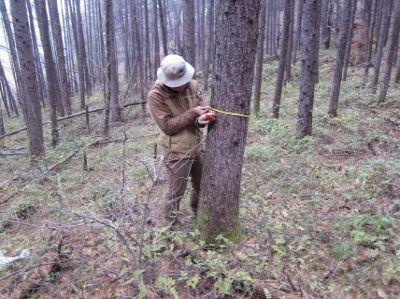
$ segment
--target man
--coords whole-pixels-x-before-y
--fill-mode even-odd
[[[203,106],[204,102],[197,82],[192,80],[195,69],[180,56],[176,55],[168,55],[162,60],[161,65],[157,72],[157,80],[148,94],[148,104],[151,116],[159,128],[159,142],[164,154],[164,161],[167,177],[167,188],[164,205],[164,216],[167,221],[174,224],[177,220],[177,214],[181,200],[184,195],[188,179],[191,176],[192,186],[190,201],[190,206],[195,217],[196,216],[199,199],[202,165],[200,154],[202,139],[202,133],[200,129],[215,120],[215,115],[208,112],[208,108]]]

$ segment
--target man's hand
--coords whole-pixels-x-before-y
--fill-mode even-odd
[[[198,106],[192,109],[200,116],[206,114],[208,112],[209,108],[204,106]]]
[[[201,125],[207,125],[211,122],[215,121],[216,119],[216,115],[213,113],[204,113],[206,114],[202,114],[198,119],[198,124]]]

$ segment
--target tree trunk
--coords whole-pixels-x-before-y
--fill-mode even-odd
[[[155,70],[151,60],[150,49],[151,49],[150,44],[149,26],[148,5],[148,0],[144,0],[144,12],[145,30],[144,35],[145,55],[145,60],[146,80],[146,86],[148,85],[148,81],[154,77]]]
[[[50,37],[48,23],[48,19],[45,0],[34,0],[35,7],[41,39],[45,63],[46,77],[48,89],[48,95],[50,110],[49,110],[51,122],[52,134],[52,147],[56,146],[59,140],[59,133],[58,129],[56,107],[57,105],[56,100],[60,90],[55,63],[53,57],[50,41]]]
[[[279,24],[280,20],[279,15],[279,11],[277,5],[277,1],[275,0],[273,0],[273,15],[271,29],[272,33],[271,37],[272,43],[272,52],[274,57],[277,57],[278,55],[279,34],[279,29],[280,25]]]
[[[207,91],[208,89],[208,81],[210,69],[210,67],[213,63],[214,57],[214,33],[214,0],[210,0],[210,4],[209,6],[207,18],[208,28],[208,40],[206,54],[206,60],[203,83],[204,87],[204,90]]]
[[[184,59],[194,67],[196,67],[196,55],[195,50],[196,46],[195,39],[195,11],[194,0],[183,0],[183,15],[184,37]]]
[[[203,239],[210,242],[214,240],[219,235],[232,240],[236,240],[240,237],[239,206],[240,186],[242,165],[248,126],[248,118],[219,114],[218,119],[209,129],[207,137],[203,176],[201,184],[201,197],[197,220],[197,224]],[[216,51],[213,81],[214,81],[214,90],[211,101],[211,105],[227,111],[231,111],[248,114],[250,110],[250,104],[257,40],[258,14],[260,7],[260,0],[238,0],[236,1],[217,1],[216,10],[216,37]]]
[[[85,40],[83,32],[83,26],[81,14],[80,9],[80,0],[75,0],[75,7],[76,23],[78,39],[78,45],[80,49],[82,62],[81,60],[82,65],[83,63],[84,73],[85,91],[88,96],[91,96],[91,83],[89,70],[88,65],[88,61],[87,57],[86,50]]]
[[[205,35],[206,27],[205,21],[206,17],[206,1],[204,0],[200,2],[203,4],[201,5],[200,28],[200,42],[201,40],[200,47],[200,68],[203,73],[205,69],[206,41]]]
[[[0,135],[2,135],[6,134],[6,132],[3,119],[3,113],[2,108],[0,103]],[[1,142],[0,144],[1,146]]]
[[[140,37],[138,17],[137,4],[136,0],[131,2],[131,28],[133,36],[134,50],[134,59],[136,62],[137,68],[133,67],[137,72],[138,84],[141,98],[143,103],[145,100],[145,96],[144,79],[145,75],[142,55],[141,48],[141,39]],[[144,117],[146,114],[146,104],[142,104],[142,111]]]
[[[373,11],[370,10],[372,10],[371,5],[372,0],[364,0],[370,5],[367,9],[369,10],[366,16],[368,25],[368,34],[367,51],[367,55],[366,60],[364,66],[364,74],[363,85],[365,85],[368,79],[369,69],[371,65],[372,51],[373,44],[374,38],[374,30],[376,22],[377,7],[378,1],[379,0],[375,0],[374,3],[373,7]]]
[[[11,24],[4,0],[0,0],[0,9],[2,16],[4,28],[6,34],[11,56],[11,61],[13,72],[14,80],[16,88],[18,101],[22,106],[24,102],[24,93],[20,85],[21,77],[20,72],[20,68],[18,60],[16,47],[14,37],[12,33]],[[14,112],[19,116],[19,114],[17,106],[15,104],[15,108]]]
[[[120,22],[122,37],[122,41],[124,53],[124,75],[125,83],[129,81],[131,71],[130,60],[129,42],[130,32],[128,31],[129,25],[128,27],[129,22],[128,17],[127,0],[119,0],[118,3],[118,8],[117,15],[119,15],[121,19],[120,18]]]
[[[279,118],[279,114],[281,99],[282,89],[284,80],[286,63],[287,61],[287,54],[289,42],[290,28],[292,20],[291,19],[291,12],[292,4],[294,0],[285,0],[284,14],[283,35],[282,44],[280,54],[280,58],[278,70],[275,90],[273,102],[272,113],[272,117]]]
[[[9,119],[11,117],[10,112],[9,106],[7,101],[7,97],[4,86],[4,82],[2,78],[0,78],[0,97],[1,97],[5,108]],[[1,64],[0,62],[0,66],[1,68]],[[0,101],[0,105],[1,107],[1,103]]]
[[[297,8],[297,20],[296,18],[297,24],[296,33],[293,50],[293,55],[292,53],[293,61],[291,62],[296,63],[297,61],[297,55],[300,44],[301,30],[302,19],[303,11],[303,3],[305,3],[301,0],[298,0],[297,3],[298,3]]]
[[[66,34],[65,44],[64,46],[67,52],[67,67],[69,71],[69,78],[70,86],[69,95],[75,94],[78,90],[78,86],[76,77],[75,66],[73,51],[73,44],[72,39],[73,31],[71,34],[71,16],[70,11],[68,8],[68,4],[67,0],[66,0],[62,8],[64,8],[64,14],[60,15],[65,17],[63,17],[63,23],[65,28]]]
[[[379,36],[378,47],[374,67],[374,74],[373,79],[370,85],[370,87],[374,93],[376,91],[379,80],[381,66],[386,40],[389,32],[390,22],[390,17],[392,9],[393,0],[384,0],[384,4],[383,11],[381,28]]]
[[[71,25],[74,38],[75,45],[78,70],[79,97],[80,99],[80,109],[84,109],[86,105],[85,102],[85,95],[86,93],[85,84],[84,57],[82,52],[82,48],[80,45],[80,39],[78,34],[76,18],[76,15],[74,11],[73,6],[71,3],[71,0],[66,0],[68,4],[69,10],[69,14],[71,18]]]
[[[347,76],[348,68],[350,57],[351,48],[351,44],[353,36],[354,28],[354,23],[357,6],[357,0],[351,0],[352,4],[352,15],[348,30],[349,30],[349,37],[346,46],[345,62],[343,73],[343,81],[345,81],[347,80]]]
[[[289,37],[288,48],[286,52],[287,57],[286,60],[286,73],[284,85],[287,81],[291,81],[292,79],[292,72],[291,68],[292,62],[292,57],[294,33],[294,18],[295,4],[294,0],[290,2],[290,22]]]
[[[319,59],[320,41],[321,33],[320,35],[321,17],[321,5],[322,5],[320,1],[317,2],[318,7],[317,8],[318,12],[317,19],[317,27],[318,29],[316,30],[317,46],[317,50],[318,56],[316,60],[315,61],[314,70],[315,68],[314,76],[315,74],[315,84],[318,84],[319,82],[319,70],[320,66]]]
[[[386,97],[389,86],[393,66],[395,61],[394,57],[396,54],[399,41],[400,27],[400,0],[395,5],[395,9],[393,17],[393,21],[392,30],[390,36],[391,38],[387,58],[387,64],[382,87],[380,93],[378,101],[380,103],[384,102]]]
[[[115,42],[114,19],[113,4],[112,0],[104,0],[105,37],[106,39],[106,63],[107,67],[106,70],[107,76],[106,80],[107,90],[106,94],[109,101],[108,104],[106,101],[106,108],[110,108],[110,113],[111,121],[121,121],[121,116],[118,97],[119,95],[119,90],[117,69],[116,50]]]
[[[38,86],[35,62],[28,18],[25,0],[13,0],[11,3],[11,13],[13,22],[16,45],[19,60],[19,64],[21,67],[21,83],[23,87],[24,94],[28,94],[29,98],[24,98],[26,101],[23,106],[25,111],[24,113],[26,120],[30,151],[32,157],[44,155],[45,150],[43,144],[43,140],[42,119],[40,103],[40,96],[38,92]]]
[[[164,8],[162,4],[162,0],[158,0],[158,6],[159,10],[160,22],[162,37],[162,41],[164,57],[168,55],[167,34],[167,29],[165,17],[165,13]]]
[[[57,1],[49,0],[48,1],[50,18],[51,22],[52,32],[55,48],[55,52],[57,56],[57,60],[61,87],[61,98],[66,114],[70,115],[72,111],[71,106],[71,101],[69,95],[69,82],[66,70],[65,56],[64,55],[62,32],[60,23],[58,7]]]
[[[261,12],[259,18],[258,36],[257,47],[256,59],[255,66],[255,79],[253,106],[253,111],[256,115],[260,113],[260,99],[261,91],[262,77],[263,65],[264,43],[264,38],[266,18],[266,0],[261,0]]]
[[[157,0],[152,0],[153,6],[153,13],[154,19],[153,23],[154,27],[153,26],[154,42],[154,56],[155,58],[154,63],[155,69],[154,67],[153,79],[157,78],[156,77],[157,68],[159,67],[160,63],[160,50],[159,37],[158,24],[157,5]]]
[[[302,31],[301,38],[301,65],[300,86],[298,108],[297,135],[298,138],[302,138],[312,133],[312,119],[314,99],[314,89],[316,80],[315,67],[314,67],[319,56],[319,47],[318,45],[319,41],[317,32],[319,28],[318,16],[319,12],[319,5],[316,0],[304,0],[303,9]]]
[[[8,115],[10,118],[9,108],[10,108],[15,112],[17,117],[19,116],[14,97],[4,71],[1,61],[0,62],[0,81],[2,81],[4,90],[4,94],[3,101]],[[7,101],[8,98],[8,103]]]
[[[32,11],[31,2],[27,1],[28,16],[30,24],[31,34],[33,45],[34,56],[36,60],[35,62],[36,64],[36,71],[38,78],[38,86],[40,98],[41,104],[42,102],[43,107],[45,107],[45,94],[46,86],[44,82],[43,68],[42,65],[39,52],[38,47],[35,28],[33,15]],[[64,116],[64,110],[61,104],[62,103],[59,103],[58,99],[56,99],[57,103],[57,108],[60,114],[60,115]]]
[[[342,17],[342,21],[340,33],[340,38],[338,46],[336,61],[335,71],[332,86],[332,90],[330,99],[329,108],[328,112],[331,117],[337,117],[337,112],[340,90],[343,70],[345,55],[346,47],[349,37],[349,30],[348,30],[351,20],[352,10],[351,12],[352,1],[346,1],[344,9],[344,13]]]

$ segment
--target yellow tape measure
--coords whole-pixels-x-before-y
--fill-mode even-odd
[[[253,116],[251,115],[243,114],[239,113],[231,112],[218,109],[211,107],[209,109],[216,112],[223,114],[234,116],[241,117],[249,118]]]

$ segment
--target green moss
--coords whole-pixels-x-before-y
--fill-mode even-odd
[[[241,237],[241,233],[240,222],[238,216],[236,216],[236,213],[231,213],[233,218],[235,217],[234,225],[231,227],[221,227],[217,229],[210,230],[208,227],[209,216],[206,209],[200,208],[197,213],[196,226],[200,232],[200,236],[202,240],[209,244],[215,244],[217,237],[221,237],[221,236],[225,239],[229,240],[231,242],[238,242]]]

